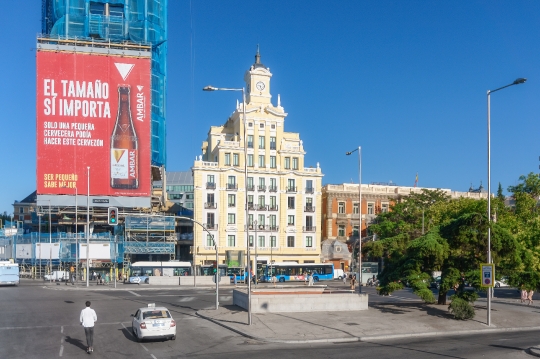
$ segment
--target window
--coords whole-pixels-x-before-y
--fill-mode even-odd
[[[213,213],[207,213],[207,227],[209,228],[213,228],[214,226],[214,222],[215,214]]]
[[[260,168],[264,168],[265,166],[265,156],[263,155],[259,155],[258,158],[258,164]]]
[[[374,213],[374,203],[368,203],[367,206],[367,214],[369,215],[373,215]]]
[[[292,192],[296,192],[295,181],[294,179],[288,179],[288,186],[287,191]]]
[[[173,194],[169,193],[167,194],[169,199],[172,200],[179,200],[183,198],[183,194]]]
[[[259,236],[258,246],[262,248],[265,247],[265,237],[263,236]]]
[[[236,177],[234,176],[228,176],[228,184],[236,184]]]
[[[225,153],[225,165],[230,165],[231,163],[231,154],[229,153]]]
[[[277,182],[276,178],[270,178],[270,186],[269,191],[277,192],[275,191],[277,191]]]
[[[287,239],[287,247],[294,247],[294,236],[288,236]]]
[[[307,236],[306,239],[306,247],[313,247],[313,237],[311,236]]]
[[[235,221],[235,214],[233,213],[229,213],[228,216],[228,224],[233,224],[237,223]]]
[[[294,215],[288,215],[288,226],[294,226]]]
[[[338,213],[340,214],[344,214],[345,212],[345,202],[338,202]]]
[[[253,123],[251,122],[249,122],[248,125],[248,127],[253,127]]]
[[[272,248],[276,248],[276,236],[270,236],[270,245]]]
[[[215,175],[207,175],[207,183],[209,184],[213,184],[215,183],[214,176]]]
[[[339,225],[338,228],[338,236],[340,237],[344,237],[345,235],[345,226],[343,225]]]
[[[381,206],[381,212],[383,213],[387,213],[389,208],[389,207],[388,203],[382,203]]]
[[[270,215],[269,218],[269,225],[271,230],[275,228],[276,226],[276,215]]]
[[[248,154],[247,157],[247,165],[248,167],[252,167],[254,166],[253,161],[253,154]]]
[[[290,159],[289,157],[285,157],[284,168],[286,169],[290,169]]]
[[[276,200],[276,196],[270,196],[270,207],[272,208],[276,208],[277,206]]]
[[[24,215],[19,215],[19,221],[24,221]]]
[[[276,150],[276,137],[271,136],[270,139],[270,150]],[[271,125],[274,126],[271,128],[275,128],[275,125]]]
[[[228,247],[235,247],[235,235],[228,235]]]
[[[259,207],[261,207],[265,206],[265,196],[263,195],[259,195],[258,197],[258,201]]]
[[[313,180],[306,180],[306,193],[312,193],[314,192],[313,185]]]
[[[264,123],[260,123],[260,128],[264,128]]]
[[[235,207],[236,205],[236,203],[235,198],[236,198],[235,194],[229,194],[228,197],[228,207]]]
[[[263,214],[259,214],[258,217],[258,225],[260,226],[264,226],[265,224],[265,215]]]
[[[253,177],[248,177],[247,179],[247,183],[248,191],[253,191],[254,189],[254,182]]]
[[[253,202],[253,195],[248,195],[248,206],[251,206],[252,207],[254,203]]]
[[[353,214],[359,214],[359,204],[357,203],[353,203]]]
[[[215,208],[214,203],[214,194],[212,193],[208,193],[207,196],[207,208]]]
[[[259,136],[259,149],[265,149],[265,136]]]
[[[313,204],[313,198],[307,197],[306,200],[306,208],[312,208]]]
[[[263,177],[259,177],[259,186],[260,188],[264,188],[265,186],[265,178]]]
[[[270,168],[276,168],[276,156],[270,156]]]
[[[247,148],[253,148],[253,135],[248,135],[247,138]]]
[[[207,241],[206,246],[211,247],[209,246],[214,246],[213,239],[211,235],[209,234],[207,234]]]
[[[295,207],[295,197],[288,197],[288,209],[294,209]]]
[[[187,193],[185,199],[194,199],[194,194],[192,193]]]
[[[239,154],[235,153],[233,155],[233,166],[239,166]]]
[[[19,207],[19,213],[24,213],[23,207]]]
[[[248,218],[248,224],[251,225],[252,225],[254,221],[253,216],[253,214],[250,214]]]
[[[298,170],[298,159],[297,157],[293,157],[292,160],[292,167],[294,170]]]
[[[253,235],[249,235],[249,246],[252,247],[254,246],[254,237]]]
[[[359,235],[358,234],[358,230],[359,226],[358,225],[354,225],[353,228],[353,233],[351,233],[355,236]]]
[[[315,229],[313,225],[313,216],[306,216],[306,231],[313,231]]]

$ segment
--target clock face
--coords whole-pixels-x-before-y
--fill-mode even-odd
[[[265,84],[262,82],[257,82],[256,87],[259,91],[261,91],[265,88]]]

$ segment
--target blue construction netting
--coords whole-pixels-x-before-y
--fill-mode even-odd
[[[168,0],[42,0],[42,32],[51,36],[84,38],[116,42],[129,41],[152,45],[151,94],[152,129],[151,154],[152,164],[158,166],[166,165],[166,84],[167,74],[166,67],[167,45],[167,6]],[[105,12],[105,4],[108,4],[108,17]]]

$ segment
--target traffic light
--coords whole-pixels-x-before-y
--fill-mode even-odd
[[[118,224],[118,208],[114,207],[109,207],[108,210],[108,224],[114,226]]]
[[[213,263],[213,273],[216,274],[217,272],[217,263],[215,260]]]

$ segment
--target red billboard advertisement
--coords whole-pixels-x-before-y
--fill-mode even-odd
[[[90,196],[127,197],[147,197],[151,196],[150,145],[150,95],[151,65],[150,58],[125,57],[86,53],[37,51],[37,195],[73,195],[78,188],[78,194],[87,194],[87,167],[90,167]]]

